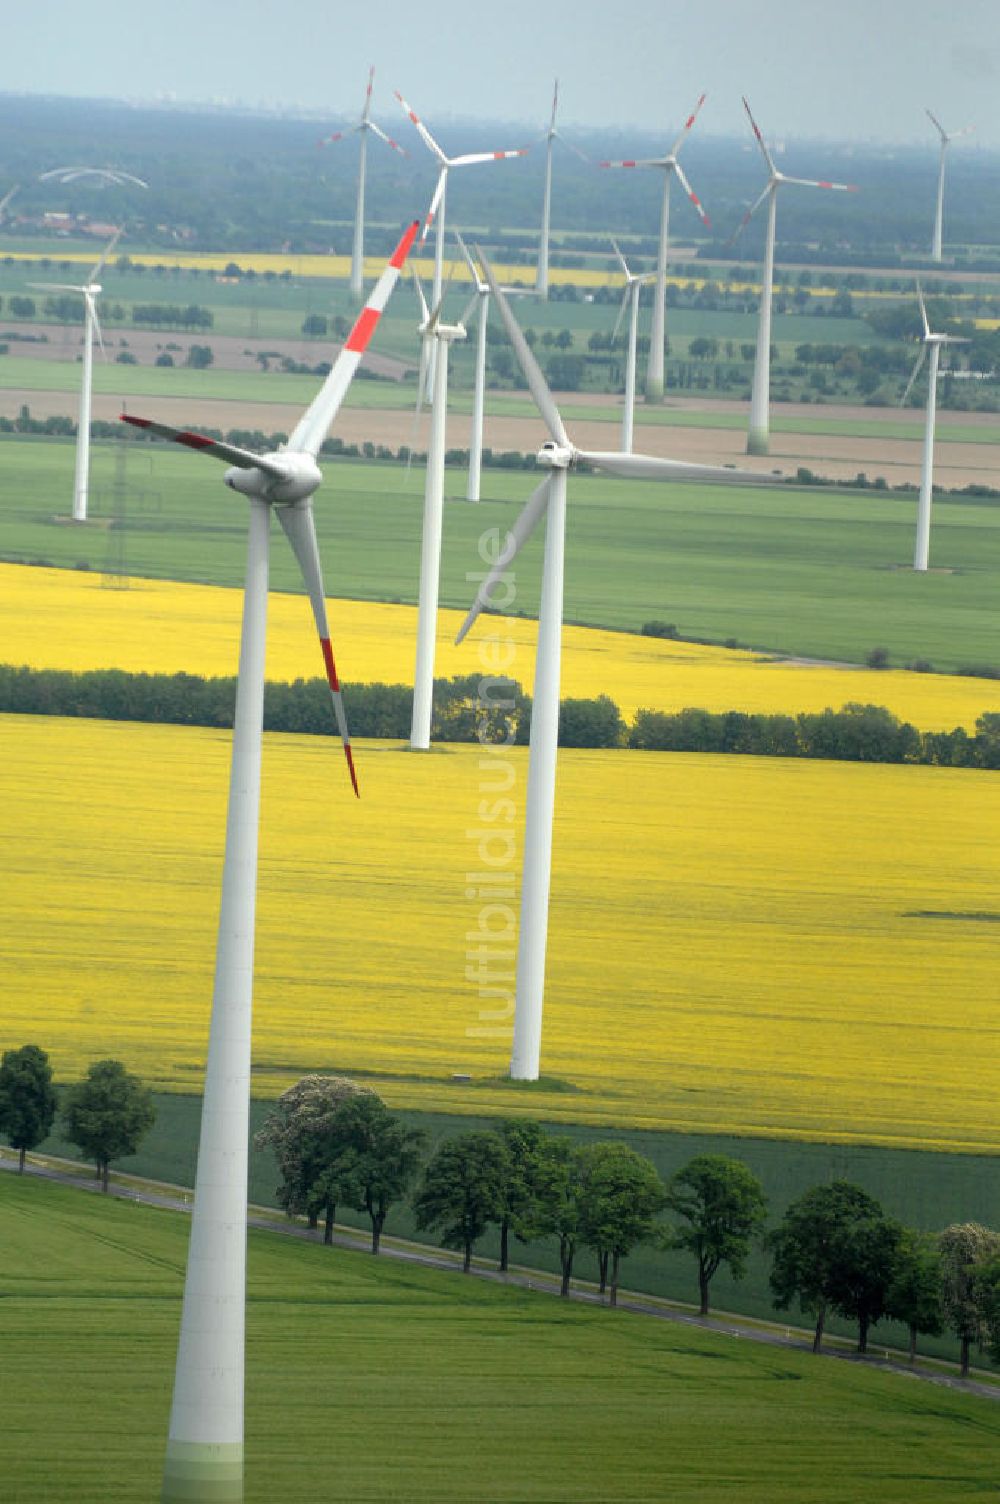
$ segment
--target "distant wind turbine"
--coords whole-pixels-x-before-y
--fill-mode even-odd
[[[661,401],[664,391],[664,362],[666,335],[666,275],[668,250],[671,179],[675,175],[705,226],[710,228],[710,220],[700,200],[694,192],[677,159],[680,150],[692,128],[706,97],[703,92],[668,153],[662,158],[639,160],[606,161],[599,164],[602,168],[660,168],[664,174],[660,229],[646,385],[646,398],[651,401]]]
[[[946,155],[948,148],[952,141],[973,132],[974,127],[968,126],[958,131],[948,133],[928,108],[926,113],[938,132],[940,139],[940,156],[934,226],[933,230],[931,256],[934,261],[941,262],[942,258],[943,209]]]
[[[374,65],[370,69],[362,114],[357,124],[345,131],[338,131],[323,138],[317,144],[318,148],[335,143],[355,134],[360,135],[358,180],[350,286],[351,293],[359,298],[363,293],[363,286],[366,159],[368,134],[372,133],[396,152],[407,156],[405,149],[378,127],[370,118],[374,70]]]
[[[33,290],[70,293],[82,296],[84,307],[84,330],[82,372],[72,512],[72,521],[81,523],[87,521],[88,505],[93,347],[95,334],[103,355],[105,350],[95,301],[103,289],[97,280],[101,273],[122,232],[120,227],[115,232],[89,273],[83,285],[32,283],[28,284]]]
[[[14,185],[4,196],[0,201],[0,222],[1,224],[6,216],[6,211],[7,207],[14,196],[18,191],[20,185]]]
[[[274,510],[294,552],[310,599],[320,641],[335,718],[355,793],[358,787],[327,621],[324,589],[311,500],[323,477],[316,460],[419,229],[415,221],[404,235],[321,388],[283,448],[262,454],[127,414],[123,421],[229,463],[224,482],[249,503],[248,553],[213,998],[194,1201],[162,1501],[242,1500],[248,1127],[252,998],[270,519]]]
[[[768,182],[761,194],[744,216],[732,240],[736,238],[762,204],[768,202],[768,219],[752,392],[747,451],[751,454],[767,454],[769,446],[769,390],[772,304],[777,193],[781,186],[787,184],[837,191],[856,192],[856,187],[824,180],[811,180],[789,177],[778,170],[744,96],[743,103],[768,170]]]
[[[626,362],[626,377],[621,436],[621,447],[623,454],[632,452],[635,397],[637,337],[639,303],[642,287],[655,278],[655,273],[632,274],[616,241],[612,240],[612,245],[625,277],[625,286],[622,301],[612,335],[612,342],[616,339],[627,308],[629,312],[629,331]]]
[[[926,572],[928,568],[931,515],[933,494],[933,466],[935,435],[937,386],[941,348],[947,344],[969,343],[966,338],[942,333],[933,333],[930,328],[922,291],[918,282],[917,291],[923,328],[922,347],[900,402],[901,407],[905,404],[929,351],[928,392],[925,413],[925,431],[913,569],[917,572]]]
[[[550,122],[544,137],[546,144],[546,160],[544,180],[542,223],[535,290],[539,297],[547,299],[548,291],[550,223],[553,145],[558,139],[584,162],[589,160],[583,152],[564,137],[555,126],[558,103],[558,80],[555,80]]]
[[[39,182],[56,182],[64,184],[80,181],[90,180],[106,186],[110,185],[123,186],[130,185],[148,189],[148,183],[136,176],[115,168],[84,166],[64,166],[47,171],[39,176]]]
[[[569,438],[554,398],[482,251],[478,252],[485,274],[533,398],[551,437],[539,449],[537,463],[548,472],[512,525],[499,558],[483,582],[456,641],[461,642],[484,607],[490,604],[491,594],[544,516],[546,523],[531,722],[513,1044],[510,1072],[513,1079],[536,1080],[539,1074],[558,734],[565,525],[568,475],[582,462],[611,476],[629,479],[696,480],[732,485],[774,483],[770,475],[617,452],[589,452],[578,449]]]

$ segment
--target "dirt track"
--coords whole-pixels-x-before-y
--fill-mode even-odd
[[[747,459],[743,429],[643,426],[641,412],[637,414],[636,448],[654,455],[710,463],[734,463],[758,470],[792,473],[801,465],[835,479],[852,479],[862,470],[871,479],[882,475],[891,484],[919,481],[922,445],[919,439],[904,439],[779,433],[772,435],[771,454],[765,459]],[[223,430],[236,427],[289,432],[300,410],[286,404],[159,397],[132,400],[133,409],[180,426],[197,424]],[[1000,487],[1000,450],[995,444],[944,442],[936,445],[935,480],[940,487],[962,487],[971,483]],[[347,443],[371,442],[395,449],[412,441],[412,418],[408,410],[374,411],[343,409],[337,421],[336,432]],[[546,436],[537,419],[486,416],[485,444],[497,450],[534,451]],[[0,393],[0,414],[14,419],[25,402],[35,418],[76,413],[76,399],[72,394],[10,389]],[[573,422],[572,437],[581,448],[612,449],[618,446],[617,422]],[[947,414],[942,421],[999,435],[997,420],[968,414]],[[447,424],[448,447],[468,447],[470,417],[452,415]],[[93,417],[111,421],[121,412],[119,398],[94,395]],[[880,410],[825,408],[822,416],[878,422]],[[575,393],[566,402],[617,413],[614,399],[583,399]],[[733,404],[692,403],[691,411],[733,411]],[[428,419],[425,412],[414,444],[419,450],[427,447]],[[790,405],[781,409],[783,416],[816,415],[815,409]],[[897,412],[887,409],[886,422],[898,422]]]

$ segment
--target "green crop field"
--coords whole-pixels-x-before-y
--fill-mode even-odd
[[[933,1232],[953,1222],[993,1219],[997,1165],[995,1156],[897,1149],[861,1144],[829,1144],[649,1130],[560,1122],[549,1129],[585,1143],[613,1137],[626,1142],[654,1163],[664,1181],[698,1154],[724,1154],[746,1162],[763,1183],[769,1204],[769,1225],[775,1226],[793,1200],[812,1186],[834,1179],[847,1179],[861,1186],[904,1224]],[[202,1099],[175,1093],[156,1093],[156,1122],[137,1153],[120,1164],[124,1172],[184,1186],[193,1186]],[[697,1302],[695,1265],[689,1254],[638,1248],[623,1265],[623,1282],[631,1288],[678,1302]],[[745,1279],[736,1283],[724,1267],[713,1280],[713,1305],[760,1319],[776,1319],[768,1284],[770,1261],[758,1246],[749,1255]],[[462,1132],[495,1127],[497,1120],[477,1109],[475,1088],[457,1091],[456,1114],[398,1109],[398,1116],[427,1134],[427,1156],[443,1139]],[[277,1169],[269,1151],[250,1149],[250,1199],[258,1205],[276,1206]],[[556,1245],[545,1240],[526,1246],[514,1244],[514,1260],[555,1273],[559,1269]],[[417,1231],[410,1206],[399,1204],[390,1213],[388,1232],[426,1242],[428,1236]],[[905,1348],[909,1336],[903,1328],[885,1322],[872,1330],[873,1350],[884,1344]],[[951,1359],[957,1356],[956,1340],[946,1337],[920,1339],[920,1351]],[[509,1115],[532,1114],[531,1092],[511,1088]],[[252,1134],[262,1125],[273,1104],[257,1097],[251,1101]],[[76,1158],[75,1148],[55,1134],[42,1147],[46,1153]],[[477,1249],[486,1258],[498,1257],[498,1233],[492,1228]],[[367,1230],[367,1217],[338,1206],[339,1222]],[[833,1315],[826,1322],[829,1331],[856,1338],[856,1327]],[[593,1256],[583,1253],[575,1269],[581,1279],[594,1279]]]
[[[247,1504],[276,1501],[517,1501],[714,1501],[738,1497],[747,1504],[852,1504],[860,1498],[933,1504],[994,1493],[1000,1457],[1000,1411],[992,1402],[915,1384],[892,1374],[618,1312],[560,1302],[553,1297],[251,1232],[248,1269]],[[3,1174],[0,1178],[0,1292],[3,1298],[4,1498],[11,1504],[136,1504],[156,1497],[167,1421],[187,1233],[184,1217]]]
[[[1000,577],[1000,508],[991,502],[939,497],[935,509],[931,573],[918,577],[906,565],[912,554],[915,504],[913,497],[813,489],[740,489],[631,483],[574,475],[570,489],[566,594],[567,620],[633,630],[651,618],[675,622],[683,634],[859,663],[874,645],[887,646],[898,664],[921,656],[941,668],[1000,659],[994,611]],[[164,445],[136,444],[129,450],[127,482],[134,490],[122,537],[97,524],[73,529],[56,519],[68,511],[74,452],[72,442],[1,441],[3,558],[102,569],[111,558],[135,574],[238,585],[243,577],[246,515],[221,482],[221,466]],[[364,599],[416,599],[423,478],[390,464],[331,462],[315,506],[329,594]],[[465,576],[478,567],[477,541],[487,528],[508,527],[535,483],[530,472],[485,472],[483,503],[446,505],[441,600],[463,608],[474,593]],[[113,510],[114,446],[98,445],[93,456],[94,517],[107,519]],[[540,545],[535,539],[518,562],[517,605],[529,615],[536,611]],[[275,589],[299,589],[295,564],[281,540],[275,540],[272,577]],[[464,472],[451,471],[445,491],[463,494]]]

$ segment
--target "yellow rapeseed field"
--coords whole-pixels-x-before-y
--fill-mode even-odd
[[[337,748],[323,739],[267,736],[265,749],[255,1019],[256,1090],[275,1093],[307,1069],[370,1070],[389,1102],[462,1111],[522,1110],[600,1122],[988,1151],[1000,1149],[1000,912],[1000,779],[977,771],[647,754],[573,752],[560,754],[543,1070],[578,1090],[524,1096],[491,1082],[509,1058],[505,1003],[479,990],[506,986],[510,880],[517,870],[527,758],[466,747],[417,756],[376,742],[358,746],[362,801],[350,797]],[[0,1049],[34,1040],[50,1050],[61,1079],[110,1054],[164,1088],[199,1090],[209,1008],[230,737],[208,730],[0,716],[0,763],[4,770],[0,945],[4,978]],[[451,1073],[471,1073],[473,1085],[452,1085]]]
[[[564,630],[563,695],[571,698],[609,693],[629,719],[637,708],[730,710],[798,713],[856,701],[882,704],[925,731],[972,725],[983,711],[1000,711],[1000,682],[926,674],[776,663],[745,652],[571,626]],[[40,668],[90,669],[97,668],[230,675],[237,670],[241,590],[137,579],[127,591],[102,590],[99,577],[80,572],[0,564],[0,661]],[[346,682],[412,682],[417,613],[413,607],[339,600],[331,603],[331,617],[339,667]],[[536,623],[518,618],[486,620],[461,649],[452,643],[464,613],[441,611],[436,670],[441,677],[478,672],[485,662],[477,642],[497,631],[513,643],[509,672],[531,691]],[[268,677],[276,681],[315,676],[322,672],[305,598],[274,594],[269,607]]]

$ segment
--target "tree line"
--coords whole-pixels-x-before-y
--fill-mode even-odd
[[[1000,769],[1000,712],[986,712],[977,719],[973,735],[960,726],[950,731],[920,731],[882,706],[848,703],[840,711],[805,712],[797,715],[710,711],[692,707],[673,712],[639,709],[628,726],[616,704],[607,696],[568,698],[561,701],[559,739],[562,746],[585,748],[631,748],[645,751],[692,752]],[[219,727],[231,727],[235,701],[236,677],[208,678],[188,673],[154,674],[105,669],[80,672],[0,665],[0,713],[49,715]],[[526,744],[530,730],[531,700],[515,680],[492,683],[489,697],[482,696],[479,674],[435,680],[432,734],[438,741]],[[326,681],[318,678],[266,684],[263,722],[266,730],[317,735],[332,734]],[[395,739],[409,736],[413,690],[404,684],[346,684],[352,730],[358,737]]]
[[[723,1265],[739,1281],[754,1243],[761,1244],[771,1257],[770,1288],[776,1310],[797,1306],[814,1322],[813,1351],[819,1353],[830,1312],[857,1323],[859,1352],[866,1352],[871,1328],[884,1318],[902,1322],[909,1330],[911,1363],[921,1334],[936,1335],[947,1329],[959,1340],[961,1373],[967,1375],[974,1345],[1000,1364],[1000,1233],[976,1223],[954,1223],[935,1236],[905,1227],[860,1187],[842,1179],[812,1187],[791,1203],[779,1223],[767,1232],[767,1198],[759,1178],[742,1161],[720,1154],[699,1154],[664,1182],[652,1162],[618,1138],[581,1144],[526,1118],[446,1137],[425,1160],[426,1134],[394,1116],[376,1092],[345,1077],[310,1074],[281,1094],[255,1140],[255,1148],[272,1150],[280,1177],[275,1196],[289,1217],[302,1216],[332,1244],[338,1205],[368,1215],[375,1256],[391,1209],[409,1199],[420,1231],[434,1231],[443,1247],[462,1252],[464,1273],[470,1271],[475,1247],[490,1227],[499,1229],[499,1270],[509,1269],[511,1238],[524,1246],[545,1238],[558,1246],[561,1296],[568,1297],[579,1255],[593,1255],[599,1292],[616,1305],[622,1261],[641,1244],[688,1253],[694,1261],[701,1316],[709,1315],[712,1279]],[[150,1092],[119,1061],[93,1063],[84,1079],[64,1090],[60,1118],[65,1134],[94,1164],[107,1192],[110,1161],[133,1153],[155,1119]],[[57,1118],[58,1100],[46,1051],[32,1043],[4,1053],[0,1062],[0,1131],[18,1153],[23,1174],[26,1153],[47,1138]]]

